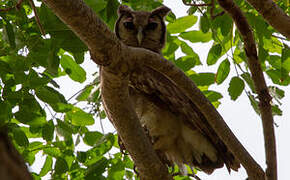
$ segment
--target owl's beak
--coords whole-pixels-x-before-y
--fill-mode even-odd
[[[138,45],[140,46],[142,42],[143,38],[143,28],[142,27],[138,27],[137,37]]]

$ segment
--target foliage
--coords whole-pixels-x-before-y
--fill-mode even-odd
[[[87,48],[72,31],[57,18],[43,3],[37,2],[37,12],[46,35],[42,36],[34,17],[32,8],[25,0],[19,10],[13,9],[7,12],[0,11],[0,126],[6,126],[15,146],[30,166],[35,162],[35,155],[40,152],[46,159],[39,173],[32,173],[36,180],[48,174],[55,179],[136,179],[133,170],[133,164],[129,157],[113,150],[115,148],[119,148],[116,134],[88,130],[88,126],[92,126],[99,117],[101,122],[106,117],[101,109],[97,75],[95,80],[89,84],[84,84],[84,88],[76,94],[76,103],[72,103],[72,98],[67,99],[58,90],[61,85],[56,83],[55,79],[66,75],[73,81],[83,83],[86,79],[86,71],[79,65],[83,63]],[[255,111],[259,114],[257,95],[248,68],[242,41],[230,17],[225,14],[211,19],[211,8],[203,7],[189,7],[188,16],[177,18],[171,12],[167,18],[168,26],[167,44],[163,51],[164,57],[173,62],[192,79],[217,108],[220,103],[220,99],[225,95],[210,89],[212,85],[227,83],[226,79],[230,79],[228,91],[231,99],[237,101],[241,93],[245,92]],[[288,86],[290,82],[290,49],[284,39],[270,26],[261,17],[246,1],[237,0],[236,2],[245,14],[254,31],[258,49],[260,62],[262,64],[263,70],[272,81],[270,92],[274,98],[273,105],[273,115],[281,115],[280,101],[284,96],[284,91],[278,86]],[[114,23],[117,17],[116,12],[119,2],[115,0],[84,0],[113,30]],[[161,5],[162,1],[148,0],[144,1],[130,0],[123,0],[122,3],[130,6],[135,9],[151,10]],[[191,43],[207,43],[212,43],[206,61],[202,60],[192,47]],[[216,72],[196,72],[192,69],[203,64],[218,67]],[[5,0],[0,2],[1,8],[11,7],[16,4],[17,0]],[[84,143],[89,147],[87,151],[76,150],[80,143]],[[287,6],[284,1],[279,1],[279,6],[286,11]],[[222,11],[217,4],[213,11],[216,15]],[[86,107],[78,106],[79,102],[87,102]],[[177,56],[178,49],[182,51],[182,56]],[[199,24],[199,28],[196,28],[195,24]],[[210,0],[204,0],[206,4]]]

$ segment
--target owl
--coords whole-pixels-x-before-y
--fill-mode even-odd
[[[135,69],[129,76],[129,96],[141,124],[146,131],[155,151],[159,156],[160,160],[170,166],[176,164],[184,174],[185,172],[185,165],[198,168],[210,175],[215,169],[223,167],[225,163],[229,173],[231,169],[237,171],[241,164],[232,154],[210,125],[205,117],[197,107],[178,87],[174,82],[162,74],[149,67],[146,66]],[[115,25],[115,32],[120,41],[129,46],[144,48],[160,54],[165,44],[166,34],[166,26],[164,20],[165,16],[170,12],[170,9],[164,6],[158,8],[150,12],[140,11],[134,11],[127,6],[121,5],[118,10],[118,19]]]

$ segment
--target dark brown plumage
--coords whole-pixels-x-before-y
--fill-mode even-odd
[[[194,104],[172,81],[162,74],[154,70],[147,67],[143,67],[135,70],[130,76],[130,96],[136,112],[141,123],[148,132],[154,148],[160,155],[161,159],[168,164],[177,164],[182,171],[186,164],[199,168],[208,174],[212,173],[215,169],[222,167],[225,163],[228,170],[236,170],[241,166],[238,161],[227,148],[226,146],[211,127],[204,116]],[[119,17],[115,26],[115,32],[118,38],[125,44],[129,46],[140,47],[159,53],[165,44],[166,30],[164,18],[171,9],[164,6],[156,9],[151,12],[139,11],[134,11],[125,5],[119,7],[118,13]]]

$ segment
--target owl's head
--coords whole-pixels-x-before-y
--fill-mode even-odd
[[[138,47],[142,47],[153,51],[159,53],[165,44],[166,34],[166,27],[164,22],[164,18],[170,11],[169,7],[162,6],[150,12],[142,11],[134,11],[126,5],[121,5],[118,10],[119,17],[116,23],[115,28],[115,32],[118,38],[124,43],[129,46]]]

